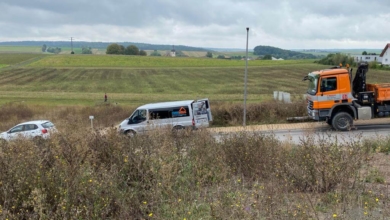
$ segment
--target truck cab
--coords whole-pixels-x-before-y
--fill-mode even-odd
[[[336,130],[346,131],[351,129],[354,120],[367,120],[376,117],[381,117],[388,116],[390,112],[390,107],[386,107],[390,104],[390,84],[366,84],[366,74],[368,70],[368,63],[359,63],[355,77],[352,81],[352,69],[349,68],[335,67],[323,70],[311,72],[302,80],[308,80],[307,99],[307,108],[308,116],[314,120],[319,121],[325,121]]]

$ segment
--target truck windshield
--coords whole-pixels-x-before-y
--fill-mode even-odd
[[[308,88],[307,93],[311,95],[315,95],[317,91],[318,79],[318,75],[314,75],[310,74],[304,79],[308,80]]]

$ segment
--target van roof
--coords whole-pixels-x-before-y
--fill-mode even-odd
[[[182,106],[187,106],[195,101],[193,100],[184,100],[182,101],[176,101],[166,102],[152,103],[143,105],[138,107],[137,109],[144,109],[161,108],[171,107]]]

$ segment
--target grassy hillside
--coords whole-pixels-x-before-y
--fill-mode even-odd
[[[41,58],[45,56],[41,54],[27,53],[0,53],[0,68],[3,67],[9,66],[10,65],[23,64],[28,61],[33,61]]]
[[[0,46],[0,52],[3,53],[7,52],[8,53],[40,53],[42,52],[41,48],[43,47],[33,46]]]
[[[0,56],[5,64],[14,64],[21,61],[17,66],[4,69],[0,72],[0,103],[19,101],[26,101],[30,103],[49,105],[93,105],[103,100],[103,94],[107,91],[110,101],[133,106],[150,102],[198,98],[207,97],[214,101],[241,103],[243,99],[244,79],[245,66],[243,61],[231,60],[183,58],[126,56],[70,55],[32,56],[14,55],[12,59],[4,62],[6,56]],[[249,62],[248,73],[248,103],[255,103],[272,98],[273,91],[278,90],[292,93],[299,97],[305,92],[306,82],[301,81],[302,77],[311,71],[328,67],[306,60],[272,61],[255,60]],[[371,70],[368,80],[372,82],[386,81],[387,72]]]
[[[58,55],[54,56],[49,56],[36,62],[30,64],[29,67],[116,67],[165,67],[169,68],[176,67],[245,67],[245,61],[239,60],[226,60],[206,58],[193,58],[189,57],[185,58],[179,57],[149,57],[135,56],[113,55],[102,56],[88,55]],[[277,61],[265,60],[267,61],[259,60],[253,60],[248,63],[249,66],[272,66],[277,65],[279,66],[295,64],[306,64],[313,63],[314,60],[303,60]]]

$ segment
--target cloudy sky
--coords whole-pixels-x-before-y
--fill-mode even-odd
[[[339,48],[374,48],[383,49],[386,44],[390,42],[390,0],[229,0],[0,0],[0,41],[38,40],[63,41],[74,37],[76,41],[121,42],[131,42],[221,48],[237,48],[246,49],[246,27],[249,27],[249,48],[253,48],[258,45],[268,45],[286,49]]]

